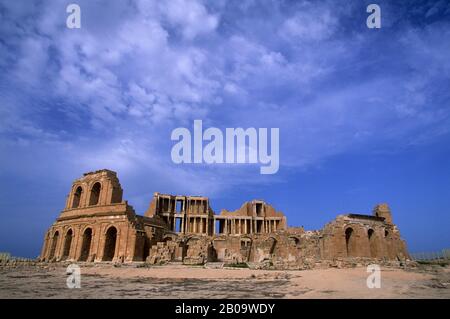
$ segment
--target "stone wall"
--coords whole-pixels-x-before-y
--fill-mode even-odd
[[[158,264],[170,262],[182,262],[188,265],[195,265],[216,262],[227,264],[246,264],[250,267],[277,269],[304,269],[324,265],[352,265],[354,260],[390,261],[401,261],[409,258],[405,242],[401,238],[397,227],[393,223],[392,214],[387,204],[378,204],[370,215],[352,214],[341,215],[318,231],[305,231],[303,227],[288,227],[284,214],[262,200],[255,200],[244,203],[238,210],[232,211],[223,210],[216,216],[210,207],[208,197],[172,195],[155,193],[145,216],[136,215],[132,206],[122,199],[123,192],[115,172],[105,170],[87,173],[74,181],[66,202],[66,206],[45,235],[40,261],[124,262],[145,261],[150,264]]]

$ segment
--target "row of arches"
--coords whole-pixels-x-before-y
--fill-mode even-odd
[[[116,255],[118,231],[116,227],[112,226],[106,230],[103,248],[102,261],[112,261]],[[91,227],[87,227],[83,232],[81,240],[81,249],[78,258],[74,258],[78,261],[88,261],[90,255],[91,255],[93,239],[93,231]],[[67,260],[71,254],[76,248],[74,244],[75,238],[73,230],[70,228],[62,238],[63,242],[62,251],[60,259],[62,261]],[[60,231],[56,230],[50,240],[50,250],[47,258],[46,259],[50,261],[57,257],[57,248],[60,244]]]
[[[355,230],[351,227],[347,227],[345,230],[345,239],[346,253],[348,257],[354,257],[358,256],[359,252],[356,245],[361,245],[363,238],[356,238]],[[370,257],[375,258],[381,257],[382,253],[380,247],[380,238],[372,228],[367,229],[367,238],[369,245],[369,251]],[[386,239],[389,235],[389,232],[386,229],[384,235]]]
[[[89,198],[89,206],[97,205],[99,202],[101,190],[101,184],[100,182],[96,182],[91,188]],[[73,198],[71,208],[76,208],[80,207],[82,195],[83,193],[83,188],[80,184],[76,189],[73,195]]]

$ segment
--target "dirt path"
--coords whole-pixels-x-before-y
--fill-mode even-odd
[[[432,267],[410,271],[382,268],[381,275],[381,288],[369,289],[366,283],[367,275],[366,268],[338,269],[319,269],[300,271],[270,271],[243,269],[207,269],[200,267],[188,267],[180,265],[171,265],[148,268],[138,268],[130,266],[114,267],[110,265],[81,266],[81,289],[69,289],[66,285],[66,268],[60,265],[42,267],[23,266],[11,269],[6,268],[0,269],[0,298],[450,298],[450,268]]]

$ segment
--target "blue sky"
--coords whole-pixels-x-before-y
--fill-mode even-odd
[[[82,29],[66,29],[66,6],[73,1],[1,1],[0,11],[0,250],[31,257],[39,255],[44,233],[61,211],[73,180],[88,171],[107,168],[117,171],[124,190],[124,197],[142,215],[155,191],[179,194],[201,194],[210,197],[214,211],[237,209],[246,200],[262,198],[286,214],[290,225],[302,225],[309,229],[318,229],[340,213],[369,213],[378,202],[389,202],[394,218],[411,251],[439,250],[450,247],[450,133],[450,3],[446,1],[212,1],[190,0],[156,1],[77,1],[81,8]],[[176,165],[172,163],[170,132],[177,127],[192,127],[194,119],[202,119],[204,127],[280,127],[280,171],[274,175],[259,175],[259,165]],[[366,28],[366,5],[374,2],[381,6],[382,28],[375,30]]]

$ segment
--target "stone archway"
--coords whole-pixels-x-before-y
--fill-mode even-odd
[[[51,246],[49,255],[48,259],[49,261],[53,259],[55,257],[57,245],[59,237],[59,231],[56,231],[53,236]]]
[[[73,195],[72,208],[78,208],[80,206],[80,202],[83,191],[82,187],[80,186],[79,185],[76,189],[76,190]]]
[[[348,227],[345,231],[345,237],[346,247],[347,257],[351,257],[355,256],[355,232],[352,227]]]
[[[117,230],[116,227],[112,226],[107,230],[105,237],[105,240],[103,256],[103,261],[112,261],[115,255],[116,249],[117,234]]]
[[[277,240],[275,238],[271,237],[269,237],[268,241],[271,242],[270,248],[269,250],[269,254],[271,254],[271,255],[275,253],[277,246]]]
[[[368,232],[368,236],[370,253],[370,257],[374,258],[378,258],[379,256],[379,254],[377,242],[377,237],[375,232],[373,229],[369,229]]]
[[[183,261],[185,257],[190,257],[192,254],[194,250],[194,248],[198,243],[200,239],[197,237],[189,237],[185,242],[183,246],[182,259]]]
[[[96,182],[91,189],[89,203],[90,206],[97,205],[99,201],[101,189],[101,185],[100,182]]]
[[[300,240],[299,238],[294,236],[290,236],[288,239],[289,241],[289,245],[292,247],[299,248],[300,246]]]
[[[273,237],[269,237],[265,242],[265,247],[270,255],[272,255],[276,252],[277,240]]]
[[[70,254],[71,247],[73,238],[73,233],[72,229],[69,229],[66,234],[65,236],[64,243],[63,251],[62,260],[65,260],[69,258]]]
[[[90,254],[90,250],[92,239],[92,229],[90,228],[85,229],[85,230],[83,234],[82,241],[81,251],[79,259],[79,261],[87,261]]]

